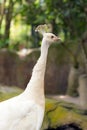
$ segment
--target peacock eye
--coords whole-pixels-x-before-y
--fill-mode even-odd
[[[51,38],[53,39],[54,37],[52,34]]]

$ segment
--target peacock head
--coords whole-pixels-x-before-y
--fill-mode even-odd
[[[62,39],[52,33],[44,33],[43,36],[43,40],[47,41],[45,42],[48,43],[49,45],[56,42],[57,42],[61,40]]]
[[[55,42],[57,42],[62,39],[52,33],[50,33],[52,29],[50,28],[52,27],[46,24],[43,25],[39,25],[35,30],[37,32],[38,32],[43,35],[43,41],[49,45],[50,45]]]

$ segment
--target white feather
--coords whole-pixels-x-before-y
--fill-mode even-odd
[[[33,130],[39,130],[41,126],[44,114],[44,110],[41,106],[37,104],[32,100],[30,101],[23,97],[23,95],[19,95],[21,96],[18,96],[8,100],[1,103],[0,104],[0,130],[30,130],[28,129]]]
[[[18,96],[15,97],[8,100],[4,101],[0,103],[0,130],[40,130],[43,120],[45,108],[45,104],[44,89],[44,79],[46,64],[47,59],[48,49],[52,42],[53,42],[59,39],[54,35],[50,33],[45,34],[42,41],[41,51],[41,55],[33,70],[32,76],[30,81],[27,86],[24,92]]]

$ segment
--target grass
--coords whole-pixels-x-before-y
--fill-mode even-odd
[[[22,93],[23,90],[19,88],[15,87],[14,86],[15,92],[10,92],[8,93],[4,92],[6,93],[0,92],[0,101],[3,101],[15,96],[20,95],[18,94]]]

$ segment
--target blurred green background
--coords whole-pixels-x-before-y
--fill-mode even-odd
[[[19,50],[21,47],[31,48],[31,47],[35,48],[41,45],[40,44],[38,41],[39,37],[37,35],[34,31],[36,26],[40,24],[49,23],[52,25],[52,31],[56,34],[61,36],[64,42],[65,41],[70,39],[71,40],[76,40],[80,39],[87,28],[87,0],[72,0],[74,1],[68,0],[24,0],[0,0],[0,48],[6,48]]]

